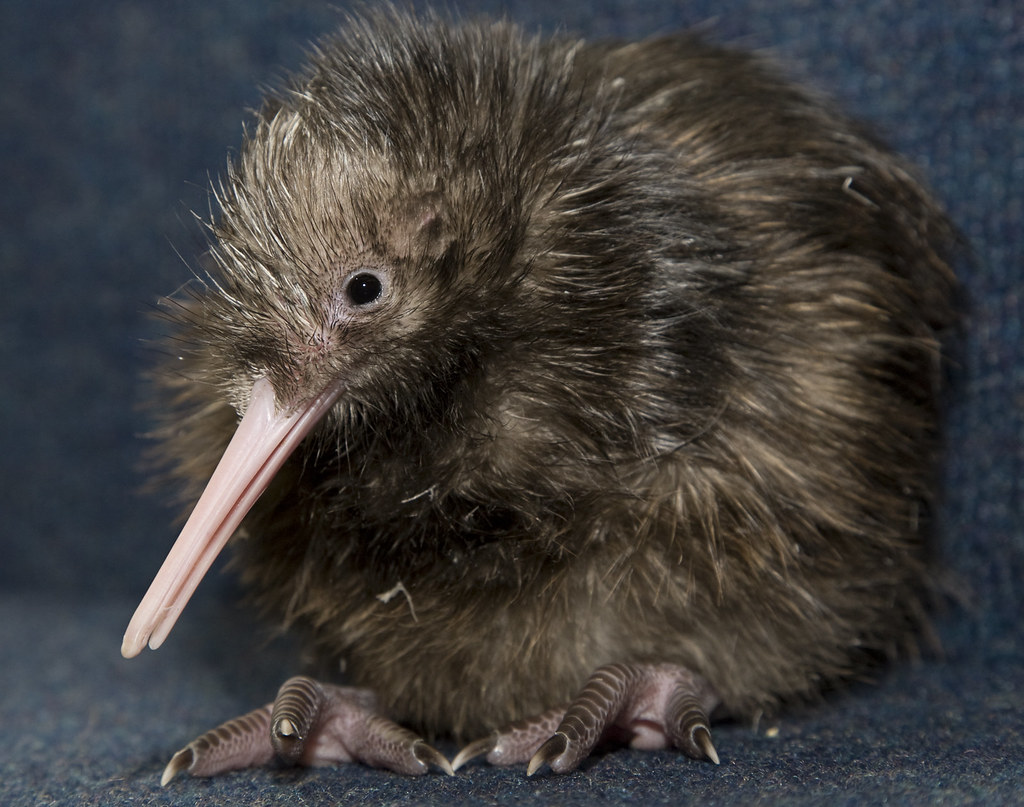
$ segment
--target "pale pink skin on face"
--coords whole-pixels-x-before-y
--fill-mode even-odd
[[[124,636],[121,651],[125,658],[135,657],[146,645],[155,650],[163,643],[201,580],[248,512],[288,457],[332,407],[342,392],[341,384],[334,384],[298,406],[279,408],[270,380],[262,378],[254,383],[248,408],[200,499],[137,609]]]

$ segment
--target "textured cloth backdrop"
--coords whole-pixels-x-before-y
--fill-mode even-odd
[[[40,1],[0,5],[0,203],[2,294],[0,298],[0,530],[0,721],[6,737],[0,759],[0,803],[10,805],[88,804],[455,803],[693,803],[805,802],[994,803],[1019,801],[1024,772],[1024,647],[1020,641],[1024,571],[1024,359],[1021,346],[1024,155],[1024,19],[1015,0],[867,0],[857,3],[745,0],[451,3],[459,13],[504,13],[529,28],[602,36],[637,37],[700,24],[715,40],[770,51],[794,74],[838,98],[920,166],[975,250],[960,270],[972,304],[951,407],[943,547],[963,602],[936,620],[946,655],[895,666],[877,681],[760,726],[722,725],[714,731],[723,766],[696,763],[670,752],[615,751],[562,778],[470,765],[453,778],[432,775],[416,780],[353,766],[308,771],[252,770],[213,780],[180,779],[161,791],[158,776],[169,755],[200,730],[267,700],[299,663],[287,641],[271,640],[236,603],[231,575],[208,578],[164,649],[127,662],[117,653],[124,625],[174,536],[171,512],[157,497],[142,494],[139,464],[147,422],[138,409],[154,300],[188,280],[203,240],[190,212],[208,210],[208,179],[220,172],[262,87],[301,63],[305,44],[336,25],[339,2],[255,2],[251,0]]]

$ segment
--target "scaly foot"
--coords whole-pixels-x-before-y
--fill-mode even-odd
[[[532,775],[546,763],[557,773],[573,771],[602,739],[621,738],[633,748],[652,749],[674,747],[696,759],[706,759],[718,765],[719,758],[711,739],[708,716],[720,700],[714,689],[701,677],[684,668],[674,665],[613,664],[597,669],[567,709],[555,709],[532,719],[518,722],[491,736],[474,742],[462,749],[453,762],[452,768],[457,769],[474,757],[484,754],[490,764],[507,765],[528,762],[527,774]]]
[[[165,785],[183,770],[197,776],[209,776],[237,769],[267,764],[276,757],[289,764],[310,766],[355,761],[409,775],[425,774],[432,765],[449,774],[454,770],[446,758],[416,734],[379,715],[374,695],[368,690],[322,684],[308,677],[299,676],[288,680],[281,688],[274,702],[205,733],[175,754],[164,770],[160,784]]]

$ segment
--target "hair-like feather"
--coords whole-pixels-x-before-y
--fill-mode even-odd
[[[163,450],[191,491],[198,493],[227,443],[255,379],[265,375],[283,400],[342,377],[347,389],[317,432],[299,448],[245,522],[240,549],[244,573],[265,609],[304,631],[356,684],[372,686],[393,716],[427,731],[471,736],[568,700],[595,667],[611,662],[674,662],[704,675],[734,714],[763,709],[845,677],[912,636],[928,586],[926,543],[937,441],[936,390],[940,332],[953,321],[949,224],[906,165],[820,99],[786,82],[764,61],[679,35],[623,45],[530,37],[508,23],[449,24],[388,12],[357,21],[318,47],[309,67],[266,103],[218,192],[210,280],[181,309]],[[339,321],[337,296],[346,277],[363,269],[386,273],[393,294],[371,317]]]

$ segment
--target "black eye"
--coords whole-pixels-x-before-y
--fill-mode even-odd
[[[383,285],[379,277],[374,274],[366,272],[361,272],[349,279],[345,289],[346,295],[350,303],[356,306],[366,306],[378,300],[383,292]]]

